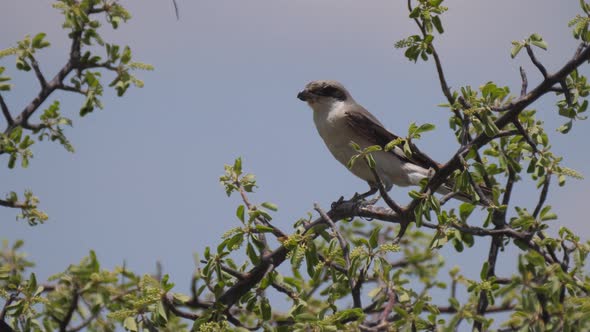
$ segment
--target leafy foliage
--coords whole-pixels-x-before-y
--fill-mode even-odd
[[[0,58],[11,56],[16,57],[16,69],[25,72],[33,71],[41,86],[37,96],[17,117],[13,117],[8,107],[0,95],[0,105],[7,123],[6,129],[0,133],[0,154],[8,155],[8,168],[14,168],[19,160],[21,167],[26,168],[33,156],[32,145],[36,142],[35,137],[40,141],[46,139],[57,142],[70,152],[74,152],[74,147],[65,134],[64,126],[72,126],[72,120],[60,113],[60,103],[56,100],[39,115],[38,123],[32,123],[33,116],[53,92],[60,90],[77,93],[85,96],[79,114],[84,116],[103,106],[101,99],[104,89],[101,80],[103,72],[111,72],[116,75],[109,85],[116,90],[118,96],[123,96],[131,84],[142,88],[143,82],[130,73],[134,70],[153,70],[152,66],[132,61],[131,48],[107,43],[101,38],[100,29],[105,21],[114,29],[131,18],[130,14],[116,1],[88,0],[59,0],[52,6],[61,11],[65,19],[63,26],[71,40],[71,47],[68,61],[51,80],[46,79],[36,58],[38,52],[50,46],[45,33],[38,33],[34,37],[26,36],[13,47],[0,51]],[[2,205],[23,209],[22,216],[29,220],[29,224],[34,225],[48,218],[36,209],[38,201],[35,197],[34,204],[30,204],[32,200],[21,202],[12,199],[1,201]],[[0,66],[0,91],[7,91],[15,88],[9,83],[10,77],[2,76],[6,68]],[[99,55],[101,48],[105,54]],[[104,20],[99,18],[104,14]]]

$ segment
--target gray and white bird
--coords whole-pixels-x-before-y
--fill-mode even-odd
[[[313,111],[313,119],[319,134],[334,157],[342,164],[346,166],[350,158],[359,153],[350,146],[351,140],[363,148],[375,145],[383,146],[399,137],[384,128],[383,124],[373,115],[355,101],[352,96],[340,82],[328,80],[321,80],[308,83],[303,91],[298,93],[297,98],[308,103]],[[408,158],[400,148],[396,147],[389,151],[378,151],[371,153],[376,162],[375,169],[388,192],[394,185],[403,187],[414,185],[419,185],[420,181],[431,176],[433,172],[432,160]],[[355,162],[350,170],[353,174],[367,182],[372,189],[363,196],[375,193],[377,188],[374,174],[366,163],[360,160]],[[452,189],[452,185],[444,185],[438,191],[442,193],[448,193]],[[471,200],[470,195],[460,195],[462,200]]]

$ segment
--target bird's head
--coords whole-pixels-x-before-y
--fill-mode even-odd
[[[308,103],[311,108],[315,110],[329,109],[336,104],[343,103],[354,102],[350,93],[346,90],[342,84],[336,81],[328,80],[320,80],[316,81],[313,81],[307,84],[304,90],[298,93],[297,98]]]

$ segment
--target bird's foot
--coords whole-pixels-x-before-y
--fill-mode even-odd
[[[339,199],[331,204],[331,209],[335,209],[336,207],[344,202],[344,196],[341,196]]]

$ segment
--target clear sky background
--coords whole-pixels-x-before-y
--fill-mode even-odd
[[[410,122],[436,124],[437,131],[426,134],[418,145],[442,163],[458,148],[448,127],[448,110],[435,105],[444,102],[433,62],[412,64],[393,46],[396,41],[418,32],[415,24],[407,18],[406,1],[299,0],[201,1],[178,0],[181,20],[176,20],[171,0],[123,1],[134,17],[117,31],[103,34],[108,42],[131,45],[136,60],[153,64],[157,70],[138,74],[147,83],[143,89],[132,89],[121,99],[108,92],[104,99],[105,108],[81,119],[77,116],[82,99],[74,95],[56,95],[48,100],[61,99],[64,113],[74,119],[74,127],[66,130],[77,151],[72,155],[56,144],[43,142],[33,145],[35,156],[28,169],[7,170],[5,156],[0,161],[0,194],[32,188],[51,219],[43,225],[31,228],[23,221],[15,221],[16,210],[0,208],[0,239],[22,239],[40,279],[63,270],[95,249],[104,267],[111,268],[124,262],[139,273],[151,273],[158,259],[180,290],[187,290],[193,268],[193,254],[217,243],[223,231],[238,225],[235,216],[237,197],[227,198],[217,180],[225,165],[241,155],[246,171],[256,173],[260,187],[252,198],[254,202],[273,201],[280,209],[274,220],[283,230],[289,230],[294,221],[312,211],[314,201],[327,209],[333,200],[367,190],[366,184],[353,176],[330,156],[313,126],[311,110],[295,96],[310,79],[337,79],[346,85],[357,101],[377,116],[391,131],[404,135]],[[512,40],[525,38],[535,31],[544,36],[550,51],[536,53],[551,72],[572,56],[577,46],[566,23],[578,13],[578,1],[529,0],[513,1],[447,0],[449,12],[442,18],[446,33],[436,41],[451,87],[482,85],[491,80],[518,93],[520,86],[519,65],[526,67],[531,88],[542,78],[523,54],[513,61],[509,54]],[[69,43],[61,27],[62,16],[50,6],[51,1],[25,0],[0,2],[3,29],[0,33],[0,48],[9,47],[26,35],[45,31],[52,47],[38,54],[44,75],[52,77],[66,59]],[[570,135],[564,136],[554,130],[565,121],[557,115],[553,99],[545,98],[536,106],[547,127],[556,154],[565,155],[564,165],[590,175],[589,122],[576,123]],[[583,237],[590,238],[590,228],[586,219],[590,190],[587,180],[569,180],[566,188],[551,187],[549,201],[561,218],[553,222],[553,230],[565,224]],[[37,92],[37,83],[32,74],[24,76],[15,72],[14,58],[3,58],[0,63],[14,79],[14,90],[3,95],[13,112],[20,111]],[[451,265],[461,265],[467,274],[475,279],[488,250],[489,239],[484,239],[476,249],[460,255],[445,249]],[[513,198],[534,209],[534,186],[518,187]],[[519,252],[514,250],[500,254],[511,263]],[[502,264],[499,272],[509,274],[515,264]],[[392,193],[399,201],[408,201],[404,191]]]

